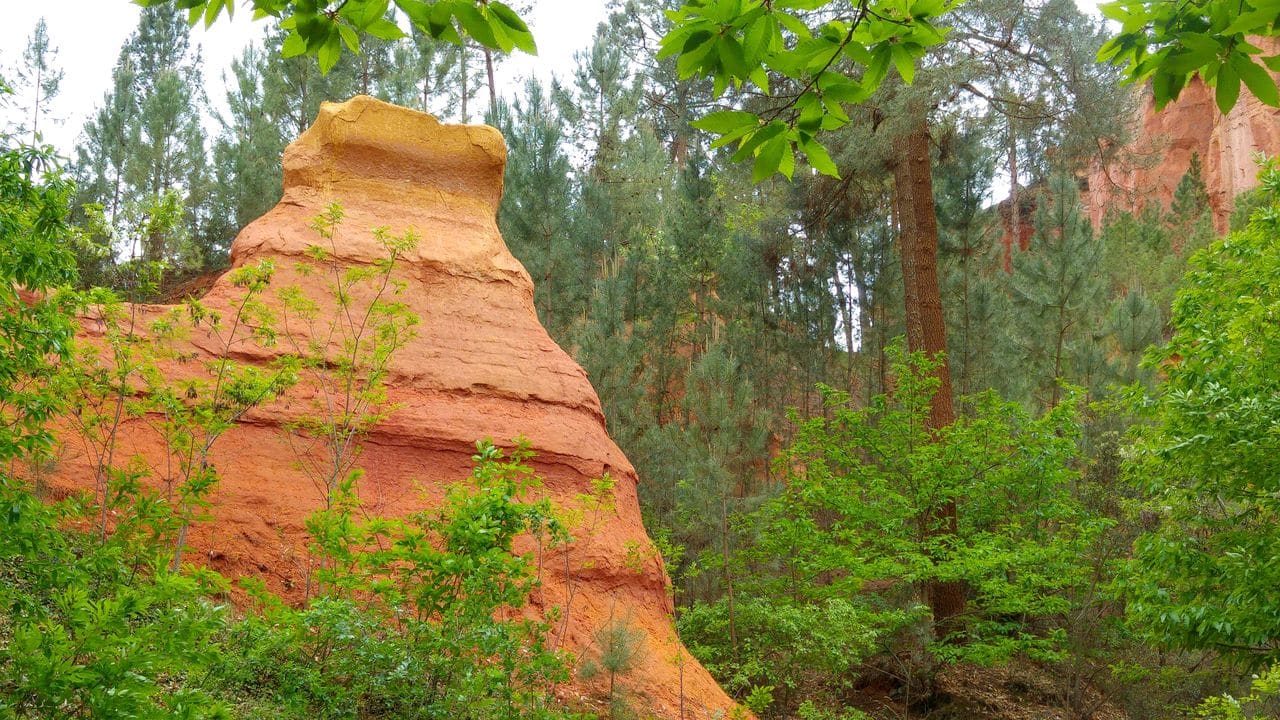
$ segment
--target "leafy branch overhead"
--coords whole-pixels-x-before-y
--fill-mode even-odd
[[[344,47],[352,53],[360,54],[361,33],[385,40],[396,40],[406,36],[405,30],[388,16],[392,0],[248,0],[255,19],[276,18],[282,28],[289,31],[283,47],[284,57],[311,55],[317,58],[321,71],[327,74],[338,62]],[[458,44],[469,38],[485,47],[507,53],[517,49],[532,55],[537,53],[536,44],[527,25],[513,9],[497,0],[394,0],[394,7],[407,17],[414,30],[432,38]],[[188,21],[193,25],[201,21],[209,28],[225,12],[230,18],[235,12],[234,0],[136,0],[142,7],[172,4],[188,13]]]
[[[813,169],[834,177],[839,173],[827,150],[815,139],[819,131],[836,129],[850,122],[843,105],[864,102],[883,83],[892,65],[907,84],[914,80],[915,64],[930,47],[944,42],[946,30],[935,25],[935,20],[959,4],[959,0],[862,0],[849,4],[817,0],[691,0],[669,15],[674,27],[662,40],[658,58],[676,57],[679,77],[705,76],[713,80],[715,95],[721,97],[731,86],[740,90],[750,87],[781,102],[764,111],[726,110],[710,113],[692,125],[720,136],[712,146],[723,146],[737,141],[736,162],[754,157],[753,176],[758,181],[778,171],[789,178],[794,174],[796,150],[803,152]]]
[[[1280,106],[1280,95],[1272,72],[1280,72],[1280,55],[1263,56],[1264,51],[1249,41],[1251,37],[1276,35],[1280,28],[1280,0],[1189,0],[1177,3],[1158,0],[1118,0],[1099,6],[1105,17],[1120,24],[1121,29],[1098,53],[1099,60],[1127,67],[1130,80],[1136,82],[1150,80],[1157,108],[1162,108],[1177,97],[1197,73],[1209,87],[1214,87],[1217,105],[1224,114],[1236,104],[1242,83],[1258,99],[1271,106]]]

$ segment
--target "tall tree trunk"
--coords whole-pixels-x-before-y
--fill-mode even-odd
[[[936,372],[940,385],[930,404],[929,429],[935,431],[953,424],[952,388],[949,367],[945,360],[946,338],[937,269],[938,231],[931,177],[930,137],[926,119],[922,112],[899,143],[902,153],[894,167],[895,198],[899,223],[900,251],[904,286],[905,318],[908,349],[935,358],[941,354],[942,361]],[[942,638],[954,630],[955,619],[965,611],[966,589],[962,582],[931,581],[926,588],[927,600],[933,615],[935,634]],[[933,535],[954,535],[957,531],[957,507],[952,499],[926,511],[925,522]]]
[[[31,147],[36,147],[38,140],[38,124],[41,101],[42,79],[42,66],[37,64],[35,84],[34,88],[36,94],[32,114],[32,118]]]
[[[847,268],[847,275],[841,272],[841,265],[839,257],[834,264],[835,268],[834,276],[831,281],[837,295],[837,299],[844,338],[846,381],[847,391],[852,395],[855,391],[855,367],[854,362],[855,352],[854,315],[854,294],[849,286],[852,281],[852,261],[848,259]]]
[[[872,334],[872,314],[874,309],[868,299],[870,295],[869,271],[860,260],[862,255],[857,250],[850,256],[849,271],[856,290],[858,333],[858,354],[862,358],[864,366],[862,396],[868,405],[875,393],[875,382],[878,353],[873,351],[875,344]]]
[[[1022,235],[1021,200],[1019,190],[1019,175],[1017,153],[1017,138],[1015,133],[1014,120],[1011,116],[1007,118],[1008,146],[1008,158],[1010,178],[1010,193],[1009,230],[1005,243],[1004,270],[1011,273],[1012,250],[1013,244],[1018,244],[1021,250],[1021,241]]]
[[[469,93],[467,67],[467,49],[465,43],[459,46],[459,59],[460,81],[461,94],[460,107],[461,123],[467,123],[469,119],[468,114],[468,95]]]
[[[489,94],[489,109],[490,113],[495,112],[497,100],[493,57],[492,52],[489,48],[485,48],[484,53]]]

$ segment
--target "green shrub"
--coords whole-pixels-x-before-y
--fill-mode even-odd
[[[1273,159],[1264,166],[1260,181],[1268,203],[1255,211],[1247,226],[1196,254],[1174,304],[1171,340],[1164,346],[1149,352],[1146,362],[1164,373],[1164,381],[1140,406],[1150,423],[1136,428],[1124,465],[1126,476],[1146,499],[1141,515],[1150,529],[1138,538],[1122,584],[1132,625],[1159,646],[1212,651],[1257,668],[1280,660],[1280,509],[1280,322],[1280,167]]]
[[[714,603],[686,610],[679,626],[695,652],[730,688],[742,694],[757,686],[775,686],[779,712],[787,712],[818,687],[837,694],[849,688],[872,654],[881,660],[879,669],[906,685],[925,683],[939,663],[998,664],[1017,656],[1050,661],[1061,658],[1066,648],[1065,618],[1074,607],[1077,591],[1095,577],[1088,550],[1108,524],[1085,510],[1073,495],[1079,477],[1078,418],[1074,401],[1064,402],[1037,419],[990,393],[965,399],[974,413],[935,433],[927,421],[930,398],[938,385],[931,361],[896,350],[893,392],[873,398],[866,408],[855,408],[846,395],[825,388],[825,414],[798,422],[795,438],[778,462],[786,484],[776,497],[738,521],[753,543],[734,557],[737,592]],[[968,610],[947,638],[936,642],[923,592],[932,581],[962,582],[969,592]],[[955,533],[939,533],[928,509],[954,501],[960,518]]]

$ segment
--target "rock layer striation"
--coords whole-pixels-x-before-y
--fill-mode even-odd
[[[545,480],[545,491],[560,507],[575,508],[605,474],[614,480],[608,501],[575,529],[573,546],[543,558],[544,587],[534,604],[559,608],[565,620],[556,630],[566,647],[585,659],[598,655],[597,631],[608,622],[624,622],[640,633],[642,649],[622,681],[632,703],[658,718],[726,716],[735,706],[683,647],[674,632],[668,577],[641,523],[634,468],[606,432],[601,405],[584,371],[548,335],[535,316],[532,279],[506,247],[495,222],[507,152],[499,132],[487,126],[442,125],[431,116],[358,96],[343,104],[324,104],[316,123],[284,151],[284,199],[239,234],[231,249],[233,268],[271,258],[277,267],[267,303],[281,287],[297,286],[323,293],[329,280],[300,272],[297,266],[318,236],[309,224],[332,202],[340,203],[345,214],[334,245],[340,265],[357,268],[385,255],[370,229],[383,226],[394,236],[411,229],[422,239],[395,270],[407,287],[400,297],[420,319],[416,336],[392,359],[388,399],[398,407],[366,437],[358,465],[366,470],[360,494],[372,512],[390,516],[427,508],[470,472],[475,440],[527,437],[537,455],[532,465]],[[190,555],[232,577],[256,575],[288,599],[301,600],[307,574],[305,518],[322,504],[323,496],[301,471],[283,426],[311,410],[306,388],[300,385],[280,400],[250,413],[214,446],[213,461],[223,478],[215,494],[212,520],[192,528]],[[165,451],[145,418],[126,422],[119,437],[122,451],[158,463]],[[67,440],[55,485],[70,490],[80,483],[89,456]],[[224,274],[202,299],[207,306],[227,310],[242,293]],[[281,352],[246,343],[234,349],[235,360],[266,365]],[[210,336],[191,336],[187,367],[218,352]],[[146,318],[168,310],[161,306],[138,306]],[[99,331],[87,322],[89,340]]]

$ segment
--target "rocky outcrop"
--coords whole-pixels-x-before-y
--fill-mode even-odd
[[[394,516],[438,503],[448,486],[468,476],[476,439],[508,440],[523,435],[538,454],[532,465],[545,480],[545,492],[564,509],[577,507],[596,479],[608,474],[614,481],[609,500],[576,535],[574,545],[542,559],[543,590],[533,601],[564,613],[563,644],[583,657],[597,655],[596,632],[612,619],[624,620],[641,633],[643,650],[624,679],[631,704],[656,717],[709,717],[730,712],[734,705],[675,637],[668,577],[642,525],[634,469],[606,432],[601,405],[583,370],[545,333],[534,312],[532,279],[506,247],[495,223],[507,150],[498,131],[486,126],[441,125],[433,117],[360,96],[345,103],[324,105],[315,124],[284,152],[284,197],[276,207],[240,232],[231,250],[233,268],[271,258],[276,268],[267,303],[279,288],[296,286],[323,294],[330,280],[301,272],[298,263],[318,237],[309,223],[333,201],[346,211],[333,248],[341,266],[362,267],[384,256],[370,229],[385,226],[393,236],[413,228],[421,239],[395,271],[407,287],[400,297],[420,319],[416,336],[392,360],[388,400],[398,408],[368,435],[358,465],[366,470],[360,493],[374,513]],[[192,528],[192,555],[230,577],[257,575],[288,599],[300,600],[307,574],[305,518],[324,502],[315,484],[302,473],[282,426],[311,409],[304,384],[278,401],[250,413],[216,444],[212,457],[223,478],[214,497],[213,519]],[[164,453],[149,422],[135,419],[121,429],[120,448],[156,463]],[[86,454],[69,441],[55,482],[65,488],[83,482]],[[215,352],[216,343],[198,333],[190,338],[189,354],[169,369],[178,375]],[[243,293],[224,275],[206,292],[204,304],[225,310]],[[266,365],[283,351],[246,343],[234,350],[237,361]],[[166,311],[161,305],[137,308],[146,318]]]
[[[1152,207],[1168,209],[1176,187],[1187,171],[1193,154],[1200,157],[1216,231],[1226,232],[1236,196],[1256,186],[1257,167],[1252,156],[1259,151],[1269,155],[1280,153],[1280,108],[1267,107],[1242,87],[1239,100],[1229,114],[1221,115],[1214,101],[1214,92],[1196,76],[1175,102],[1156,112],[1150,89],[1144,89],[1134,130],[1134,141],[1116,156],[1120,159],[1112,165],[1095,167],[1090,174],[1085,199],[1094,227],[1100,227],[1108,211],[1114,208],[1137,211]],[[1255,40],[1269,55],[1280,52],[1280,42]]]

